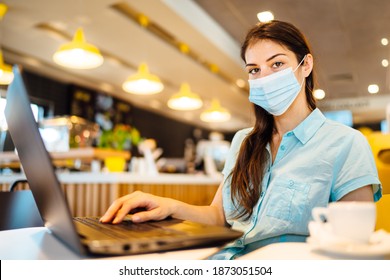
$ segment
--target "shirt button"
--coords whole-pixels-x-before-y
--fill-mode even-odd
[[[241,246],[243,243],[244,242],[240,239],[236,241],[237,243],[237,245]]]
[[[285,146],[284,145],[280,145],[282,146],[280,147],[283,152],[285,150]]]
[[[294,181],[293,180],[289,180],[289,185],[292,186],[294,185]]]

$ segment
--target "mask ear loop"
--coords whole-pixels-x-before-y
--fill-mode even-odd
[[[304,61],[307,55],[307,53],[302,59],[295,69],[294,70],[293,72],[295,72]]]
[[[307,53],[302,59],[293,72],[295,72],[304,61],[307,55]],[[300,85],[300,89],[301,89],[305,80],[305,77],[304,77]]]

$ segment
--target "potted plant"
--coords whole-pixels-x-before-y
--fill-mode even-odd
[[[99,138],[98,145],[99,148],[104,148],[122,151],[126,150],[130,151],[133,146],[137,146],[141,139],[140,133],[136,128],[129,125],[123,124],[116,124],[112,130],[103,130]],[[122,157],[107,157],[105,160],[105,165],[109,171],[118,171],[120,172],[124,170],[126,163],[125,159]]]
[[[141,141],[141,137],[139,132],[136,128],[129,125],[123,124],[116,124],[112,130],[103,130],[100,136],[98,143],[98,148],[110,148],[116,150],[130,150],[133,146],[137,146],[140,141]]]

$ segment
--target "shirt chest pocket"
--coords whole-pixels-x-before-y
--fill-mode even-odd
[[[293,222],[298,222],[307,219],[308,211],[305,209],[308,209],[308,196],[310,188],[310,185],[305,183],[294,181],[296,180],[283,179],[275,180],[273,187],[269,190],[268,205],[266,213],[267,216],[286,221]]]

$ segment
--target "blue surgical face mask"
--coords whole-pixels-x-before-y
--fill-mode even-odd
[[[270,75],[258,79],[250,80],[249,81],[250,90],[249,101],[261,107],[274,116],[282,115],[290,106],[296,98],[302,87],[304,80],[299,85],[294,73],[305,59],[306,55],[294,70],[290,67]]]

